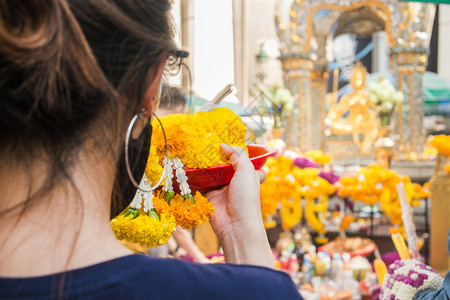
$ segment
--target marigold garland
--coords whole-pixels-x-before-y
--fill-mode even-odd
[[[155,145],[151,145],[147,163],[145,171],[146,176],[151,182],[156,183],[158,182],[161,176],[163,171],[163,167],[161,166],[159,162],[159,158],[157,154],[157,149]]]
[[[276,211],[277,210],[280,199],[277,195],[277,190],[273,187],[278,186],[279,180],[272,176],[267,176],[265,182],[261,186],[260,191],[261,205],[261,209],[264,225],[266,229],[272,228],[276,226],[276,222],[272,218]]]
[[[298,193],[298,189],[293,183],[294,178],[291,176],[287,176],[293,167],[293,161],[283,156],[280,156],[275,158],[269,157],[266,163],[267,171],[266,179],[262,185],[260,191],[261,209],[264,225],[266,229],[271,228],[276,226],[276,222],[271,218],[276,212],[281,199],[289,199],[300,198],[301,195]]]
[[[152,143],[144,175],[140,183],[140,187],[128,208],[121,214],[111,221],[111,225],[118,239],[122,239],[150,247],[164,244],[170,237],[176,225],[188,229],[208,221],[214,210],[212,201],[210,202],[198,192],[192,197],[184,168],[205,168],[229,162],[218,146],[223,143],[233,146],[240,146],[248,153],[245,143],[246,128],[238,116],[227,108],[218,108],[210,112],[200,112],[194,115],[176,114],[159,118],[164,128],[167,140],[168,158],[165,169],[163,165],[165,153],[165,140],[160,123],[154,120],[153,127]],[[158,182],[164,171],[163,190],[151,193],[142,192]],[[174,194],[172,184],[179,184],[180,194]],[[176,177],[176,183],[172,180]]]
[[[268,171],[266,180],[261,187],[261,207],[263,218],[266,228],[275,224],[271,218],[281,202],[280,213],[283,229],[288,230],[301,221],[302,215],[301,199],[306,198],[305,217],[311,227],[321,234],[325,234],[324,225],[317,214],[321,214],[326,219],[327,210],[328,196],[333,194],[337,188],[319,176],[319,169],[309,168],[301,169],[293,165],[293,160],[282,155],[276,158],[269,158],[266,164]],[[314,201],[307,201],[311,199]]]
[[[287,198],[283,198],[282,201],[282,206],[280,210],[281,221],[281,225],[284,230],[288,230],[290,229],[300,221],[302,217],[302,213],[301,200],[300,198],[291,199]]]
[[[159,194],[153,199],[155,210],[159,213],[164,214],[168,213],[175,218],[177,225],[180,225],[182,228],[189,229],[208,221],[210,216],[213,214],[214,210],[213,203],[209,201],[198,192],[191,198],[183,198],[180,194],[175,194],[168,204],[164,199],[164,194]]]
[[[124,213],[111,220],[111,226],[116,236],[120,240],[124,240],[142,245],[148,247],[154,247],[165,244],[171,236],[176,226],[175,218],[172,216],[167,216],[161,213],[158,218],[152,217],[140,210],[139,215],[135,218],[131,214],[125,217]]]
[[[396,184],[400,182],[404,183],[407,199],[411,206],[416,206],[421,203],[416,200],[428,197],[431,193],[416,183],[411,183],[410,178],[406,176],[400,176],[395,172],[377,165],[370,165],[361,169],[354,176],[340,177],[338,196],[343,197],[347,197],[354,201],[360,201],[369,205],[373,205],[380,201],[381,210],[388,215],[392,223],[396,229],[393,231],[402,231],[401,205],[397,195]]]

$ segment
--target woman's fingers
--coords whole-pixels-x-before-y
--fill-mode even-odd
[[[250,161],[247,154],[243,148],[239,147],[234,147],[222,143],[220,146],[222,150],[227,156],[230,160],[230,162],[235,170],[236,171],[245,169],[253,166]]]

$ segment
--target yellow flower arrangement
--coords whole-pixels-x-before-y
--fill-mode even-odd
[[[435,135],[431,141],[431,145],[435,147],[439,152],[445,154],[445,155],[450,157],[450,136],[442,135]]]
[[[146,177],[154,184],[156,184],[161,176],[163,171],[163,167],[159,164],[159,158],[157,154],[157,149],[155,145],[151,145],[147,163],[146,167],[145,172]]]
[[[169,238],[176,225],[189,229],[207,221],[214,211],[213,204],[198,192],[193,197],[187,179],[185,168],[205,168],[222,164],[229,162],[218,146],[223,143],[233,146],[240,146],[248,153],[245,143],[246,128],[238,116],[227,108],[218,108],[210,112],[199,112],[194,115],[177,114],[160,117],[167,138],[168,158],[165,168],[163,164],[165,153],[165,141],[163,131],[159,122],[154,119],[153,126],[152,143],[144,175],[139,185],[140,187],[132,201],[129,208],[111,221],[111,225],[118,238],[148,246],[156,246],[165,243]],[[164,179],[162,183],[163,187],[162,191],[151,193],[143,192],[158,182],[164,171]],[[172,184],[175,176],[179,185],[180,194],[174,194]]]
[[[305,153],[305,157],[312,159],[314,162],[318,164],[323,166],[331,163],[331,157],[323,152],[322,150],[312,150]]]
[[[305,217],[308,223],[311,227],[313,229],[318,233],[318,237],[314,240],[318,243],[323,244],[329,241],[325,236],[326,231],[324,223],[320,219],[319,214],[322,214],[322,216],[326,216],[328,201],[328,195],[324,195],[319,198],[317,202],[315,198],[306,198]]]
[[[117,239],[139,244],[148,247],[154,247],[165,244],[171,236],[176,226],[175,218],[172,216],[167,216],[163,214],[158,215],[153,211],[146,213],[142,210],[139,210],[137,215],[130,214],[126,215],[128,208],[122,213],[111,221],[111,226],[117,238]]]
[[[300,221],[302,217],[302,213],[301,200],[300,198],[288,199],[290,198],[283,198],[282,201],[282,206],[280,210],[281,221],[281,225],[284,230],[288,230],[290,229]]]
[[[168,197],[163,197],[166,195],[161,193],[157,194],[153,201],[155,209],[159,214],[167,214],[174,217],[178,226],[179,224],[182,228],[189,229],[208,221],[210,216],[214,213],[213,202],[210,202],[198,192],[192,197],[191,195],[184,197],[178,194]],[[165,198],[168,198],[169,203],[166,202]]]
[[[245,142],[246,127],[238,116],[228,108],[217,108],[210,112],[199,112],[193,115],[179,114],[168,115],[160,118],[162,124],[166,135],[168,147],[168,154],[169,158],[178,157],[186,168],[206,168],[217,165],[224,164],[229,162],[221,151],[219,145],[223,143],[233,146],[239,146],[243,148],[248,152]],[[156,145],[157,153],[161,162],[164,158],[165,150],[164,145],[165,145],[163,133],[159,123],[154,119],[153,124],[152,144]]]
[[[296,179],[296,181],[301,187],[301,194],[304,199],[306,199],[305,208],[305,217],[308,223],[319,235],[315,239],[317,243],[322,244],[327,242],[328,240],[325,236],[326,230],[323,221],[327,216],[328,200],[330,195],[334,194],[337,188],[324,179],[319,176],[319,170],[314,168],[303,168],[305,169],[296,168],[291,172]]]
[[[260,188],[261,209],[264,225],[266,229],[276,227],[276,222],[272,218],[276,211],[277,210],[280,199],[277,195],[277,191],[275,188],[279,183],[280,180],[272,176],[267,176],[266,179]]]
[[[373,205],[380,201],[381,210],[388,215],[395,229],[391,229],[397,232],[402,232],[403,224],[401,216],[401,208],[396,189],[396,184],[403,181],[408,202],[412,206],[416,206],[421,203],[416,199],[422,199],[428,197],[430,193],[419,185],[411,182],[409,177],[405,176],[400,176],[395,172],[377,165],[369,165],[368,167],[364,167],[353,176],[340,178],[338,196],[343,197],[348,197],[353,201],[360,201],[369,205]]]
[[[266,228],[275,224],[270,217],[275,213],[281,201],[280,214],[283,229],[288,230],[301,221],[302,215],[301,199],[306,198],[305,217],[311,227],[320,234],[319,241],[324,240],[325,227],[319,217],[326,217],[327,212],[328,197],[334,193],[337,188],[319,176],[319,170],[312,168],[301,169],[294,166],[292,159],[286,157],[282,155],[276,158],[269,158],[266,164],[268,170],[266,180],[261,187],[261,208]]]
[[[293,161],[283,156],[278,157],[269,157],[265,165],[267,169],[266,179],[262,185],[260,190],[261,208],[262,215],[264,224],[266,229],[271,228],[276,226],[276,222],[271,218],[276,212],[281,199],[291,197],[293,191],[291,182],[286,177],[289,173],[293,165]]]

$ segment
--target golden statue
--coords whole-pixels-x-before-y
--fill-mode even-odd
[[[369,153],[370,149],[377,137],[378,131],[378,122],[376,110],[376,106],[369,100],[369,94],[365,89],[365,81],[367,74],[367,70],[360,61],[357,61],[351,75],[350,82],[354,91],[343,96],[338,103],[332,104],[328,112],[326,123],[329,125],[332,135],[352,135],[353,141],[359,148],[362,153]],[[364,137],[360,139],[361,134]]]

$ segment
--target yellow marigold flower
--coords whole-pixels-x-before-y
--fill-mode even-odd
[[[148,159],[146,167],[145,172],[146,177],[151,181],[152,185],[156,184],[159,180],[163,171],[163,167],[159,163],[159,158],[157,154],[156,146],[155,145],[151,145]]]
[[[282,224],[283,228],[287,229],[298,223],[301,217],[301,204],[293,205],[302,198],[318,199],[318,203],[311,202],[306,204],[310,212],[314,217],[306,219],[316,221],[315,213],[320,211],[326,214],[326,207],[328,196],[335,192],[336,187],[324,179],[319,176],[320,170],[313,168],[307,168],[301,169],[293,165],[293,160],[282,155],[275,158],[269,158],[266,164],[269,170],[267,174],[266,180],[261,186],[260,194],[261,196],[261,209],[264,221],[274,214],[279,206],[279,202],[284,199],[280,212],[282,216]],[[286,199],[297,199],[291,203]]]
[[[241,120],[240,117],[227,108],[217,108],[210,112],[199,112],[193,115],[179,114],[168,115],[160,118],[162,124],[165,131],[168,144],[168,152],[169,158],[179,157],[185,168],[206,168],[217,165],[224,164],[229,162],[221,151],[219,145],[223,143],[233,146],[239,146],[243,148],[248,152],[245,142],[246,127]],[[152,143],[156,144],[158,157],[162,161],[165,152],[164,143],[164,139],[160,124],[156,120],[152,123],[153,127]]]
[[[435,135],[431,141],[431,145],[435,147],[439,152],[444,154],[448,156],[450,156],[450,136],[444,135]]]
[[[137,243],[143,246],[150,247],[154,247],[165,244],[171,236],[176,226],[175,218],[173,216],[167,217],[161,213],[159,220],[148,216],[146,213],[140,212],[139,216],[133,219],[132,214],[125,217],[122,213],[111,221],[111,226],[116,236],[120,240],[125,240],[133,243]]]
[[[292,200],[287,199],[289,198],[284,198],[282,201],[282,206],[280,212],[282,224],[282,228],[285,230],[289,230],[295,225],[301,221],[302,213],[301,203],[300,198],[296,198]]]
[[[262,215],[266,218],[273,215],[276,211],[279,203],[281,199],[279,192],[278,185],[280,181],[268,174],[264,182],[260,188],[260,193],[261,209]]]
[[[349,197],[354,201],[362,201],[369,205],[372,205],[380,201],[382,211],[389,216],[392,224],[397,225],[402,225],[401,212],[401,206],[397,195],[396,184],[402,181],[404,183],[407,199],[410,205],[415,206],[420,205],[419,201],[414,200],[419,199],[429,196],[429,192],[417,184],[411,183],[410,177],[404,176],[400,176],[394,171],[388,170],[376,165],[371,165],[363,168],[353,177],[344,177],[340,179],[340,187],[338,195],[344,197]]]
[[[331,157],[323,152],[322,150],[312,150],[305,153],[305,155],[306,157],[311,159],[318,164],[322,165],[330,164],[331,160]]]
[[[169,209],[170,207],[170,214],[175,217],[176,223],[183,228],[188,229],[195,227],[203,223],[208,221],[210,216],[213,214],[214,210],[213,206],[213,202],[210,202],[197,191],[194,197],[194,203],[192,203],[190,199],[185,199],[180,195],[176,194],[170,202]],[[155,202],[154,203],[156,211],[158,209]]]
[[[324,213],[324,211],[322,210],[317,210],[316,208],[315,199],[310,198],[306,198],[305,213],[305,217],[312,229],[319,233],[324,233],[325,231],[325,227],[323,223],[320,220],[316,213]],[[326,199],[323,199],[323,202],[327,203],[328,198],[326,196]],[[321,207],[322,208],[326,206]]]

